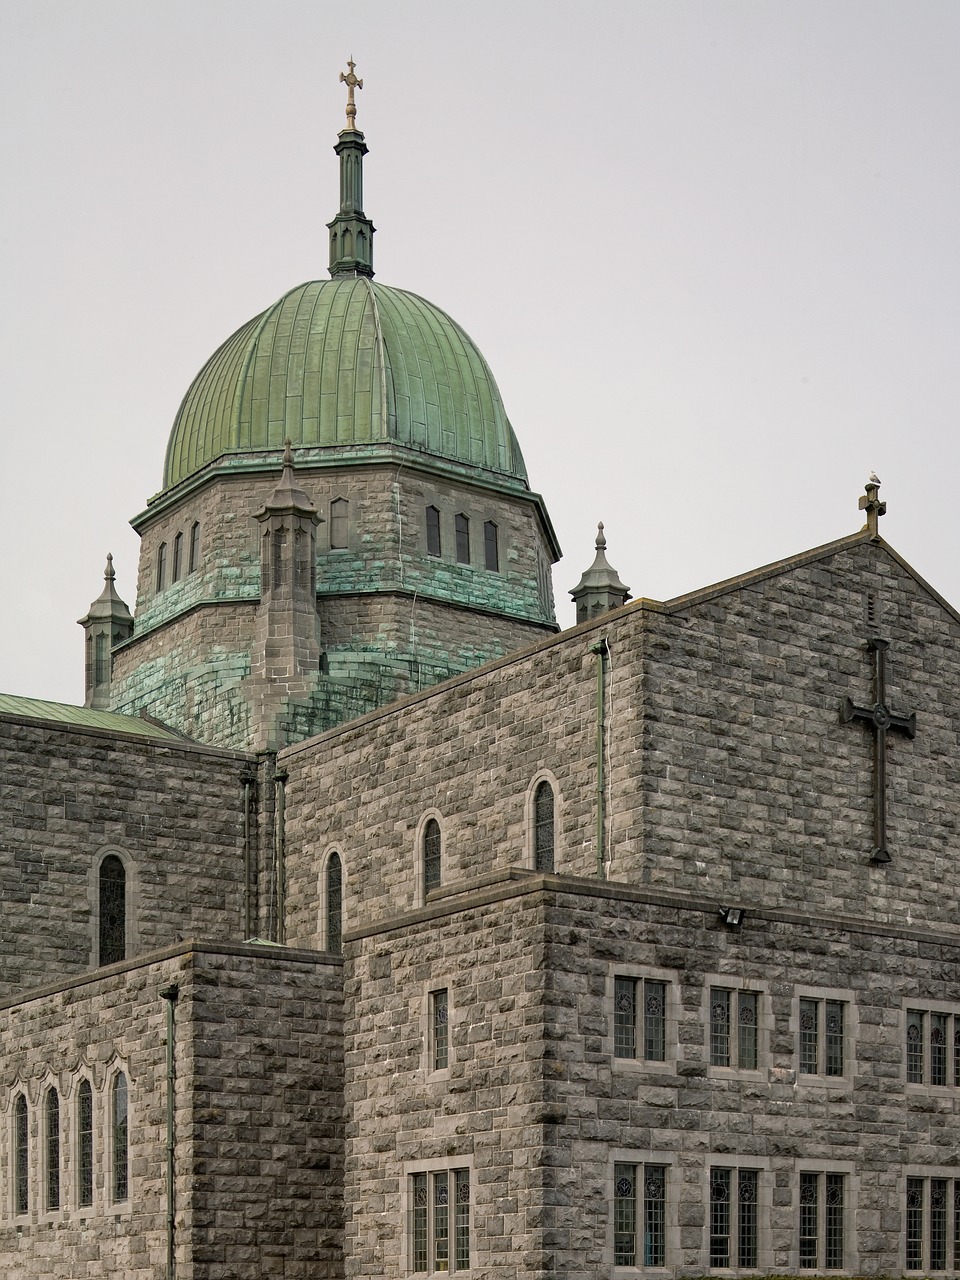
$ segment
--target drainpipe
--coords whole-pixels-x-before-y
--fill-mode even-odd
[[[254,918],[254,863],[252,833],[252,813],[256,775],[248,772],[240,776],[243,789],[243,845],[244,867],[244,939],[249,939],[255,935]]]
[[[605,851],[605,661],[608,650],[607,640],[602,638],[590,649],[597,659],[596,766],[597,782],[596,821],[597,875],[598,879],[605,879],[604,855]]]
[[[166,1136],[167,1244],[166,1280],[174,1280],[175,1272],[175,1130],[174,1126],[175,1106],[175,1019],[174,1015],[179,989],[176,983],[160,990],[160,996],[166,1003]]]
[[[286,771],[277,771],[274,776],[275,786],[275,854],[276,877],[275,889],[276,917],[275,941],[281,944],[285,943],[285,785],[288,775]]]

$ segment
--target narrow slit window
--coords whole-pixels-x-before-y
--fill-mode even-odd
[[[161,542],[157,550],[156,563],[155,588],[157,592],[163,591],[166,581],[167,545],[165,542]]]
[[[112,1087],[112,1152],[113,1160],[112,1197],[115,1202],[127,1200],[129,1192],[128,1159],[129,1130],[128,1125],[128,1090],[126,1078],[123,1073],[118,1073],[114,1079]]]
[[[200,526],[199,522],[194,522],[191,527],[189,549],[189,560],[188,571],[191,573],[195,572],[199,566],[200,554]]]
[[[447,989],[442,989],[431,993],[430,1000],[431,1009],[432,1071],[446,1070],[449,1065],[449,1009]]]
[[[432,505],[426,507],[425,516],[426,538],[426,548],[429,555],[439,557],[442,553],[440,518],[440,510]]]
[[[470,520],[464,513],[460,513],[455,516],[456,559],[458,563],[470,564]]]
[[[92,1089],[89,1081],[83,1080],[79,1087],[77,1099],[77,1141],[78,1179],[77,1190],[78,1206],[82,1208],[92,1206],[93,1198],[93,1104]]]
[[[426,823],[423,835],[423,863],[424,891],[427,893],[440,886],[442,877],[441,846],[441,832],[439,824],[435,819],[431,818]]]
[[[499,572],[500,565],[499,560],[498,526],[494,521],[486,521],[484,525],[484,550],[485,568],[490,571]]]
[[[328,859],[326,875],[326,903],[327,907],[326,930],[326,949],[337,954],[342,953],[342,905],[343,901],[342,884],[342,863],[338,852],[333,852]]]
[[[172,570],[172,581],[176,583],[182,575],[183,567],[183,544],[184,540],[182,532],[178,532],[174,539],[173,547]]]
[[[45,1111],[46,1210],[53,1211],[60,1209],[60,1107],[59,1096],[56,1089],[52,1087],[46,1093]]]
[[[112,854],[105,857],[99,867],[99,965],[108,965],[125,959],[126,933],[126,871],[120,858]]]
[[[28,1112],[26,1100],[23,1094],[18,1094],[14,1106],[14,1152],[15,1174],[15,1208],[17,1214],[26,1214],[29,1209],[29,1143]]]
[[[555,809],[553,789],[549,782],[543,781],[537,787],[534,799],[534,861],[536,870],[550,873],[554,872],[555,848]]]

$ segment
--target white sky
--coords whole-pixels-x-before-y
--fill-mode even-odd
[[[357,123],[366,132],[365,209],[376,225],[376,278],[420,293],[450,312],[480,344],[497,378],[535,487],[544,494],[566,555],[554,574],[562,624],[573,622],[567,591],[590,562],[597,519],[605,520],[611,561],[635,594],[663,599],[852,532],[863,523],[856,504],[868,471],[878,471],[889,508],[880,530],[948,599],[960,604],[960,537],[948,501],[957,474],[960,289],[960,6],[953,0],[630,0],[483,0],[365,0],[351,4],[298,0],[0,0],[0,210],[2,419],[0,489],[9,554],[3,558],[0,690],[68,701],[82,701],[82,614],[100,589],[105,552],[114,552],[120,593],[133,605],[138,541],[126,523],[160,487],[166,437],[187,384],[226,335],[300,281],[326,277],[326,229],[339,201],[335,143],[346,95],[336,79],[351,51],[364,80]]]

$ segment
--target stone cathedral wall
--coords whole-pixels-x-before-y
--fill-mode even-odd
[[[178,1273],[200,1280],[266,1280],[320,1274],[334,1279],[342,1273],[342,980],[339,960],[257,946],[188,944],[42,991],[15,1007],[0,1007],[0,1069],[4,1084],[0,1115],[0,1271],[7,1280],[76,1280],[94,1275],[123,1276],[125,1280],[162,1280],[167,1274],[166,1002],[159,993],[174,984],[179,988],[175,1017],[175,1252]],[[115,1195],[110,1089],[117,1070],[125,1073],[129,1100],[129,1184],[126,1198]],[[84,1078],[93,1090],[93,1203],[82,1208],[78,1194],[77,1093]],[[51,1085],[60,1093],[61,1155],[60,1207],[46,1205],[44,1100]],[[17,1214],[11,1181],[14,1168],[12,1107],[20,1094],[27,1099],[29,1122],[29,1207]]]
[[[759,573],[664,606],[640,602],[281,754],[289,779],[290,937],[310,946],[317,935],[320,900],[315,850],[336,846],[344,861],[347,923],[359,926],[423,901],[420,843],[423,820],[432,813],[442,825],[444,883],[532,864],[530,788],[540,776],[550,777],[557,797],[555,870],[579,876],[597,875],[597,642],[605,641],[604,861],[609,879],[684,891],[744,905],[828,910],[879,921],[952,924],[960,885],[960,792],[956,762],[960,745],[960,628],[955,615],[883,548],[855,537],[829,552],[801,556],[776,573]],[[888,641],[888,700],[895,710],[917,711],[917,738],[889,734],[886,798],[892,863],[873,866],[873,738],[864,724],[841,722],[841,699],[872,704],[872,660],[865,642],[878,631]]]
[[[903,926],[851,926],[834,917],[772,911],[750,913],[737,931],[720,923],[714,902],[649,890],[516,873],[513,877],[441,892],[418,914],[400,914],[347,936],[346,1090],[351,1116],[346,1155],[348,1276],[408,1275],[414,1173],[469,1169],[473,1223],[471,1265],[493,1280],[554,1277],[583,1280],[614,1273],[613,1181],[616,1161],[663,1164],[666,1168],[666,1267],[657,1274],[702,1275],[710,1269],[710,1169],[717,1167],[758,1171],[758,1271],[797,1274],[800,1171],[840,1173],[844,1181],[843,1268],[847,1274],[902,1275],[905,1177],[955,1174],[960,1103],[956,1087],[905,1083],[906,1008],[944,1008],[960,982],[960,940]],[[662,981],[666,996],[664,1060],[627,1059],[614,1051],[614,981],[618,975]],[[711,1066],[710,1003],[714,987],[756,993],[757,1065]],[[799,998],[834,999],[843,1005],[842,1072],[799,1072]],[[448,994],[449,1066],[433,1071],[429,1000],[438,989]]]
[[[4,717],[0,739],[0,893],[4,906],[4,926],[0,934],[0,996],[88,969],[97,963],[97,868],[104,851],[116,852],[126,864],[128,885],[128,952],[137,953],[173,943],[179,934],[236,940],[241,936],[243,903],[243,822],[240,777],[247,764],[246,757],[201,747]]]

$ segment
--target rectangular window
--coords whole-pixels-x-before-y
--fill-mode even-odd
[[[426,538],[426,548],[429,555],[440,557],[442,551],[440,521],[440,510],[431,505],[426,507],[425,516]]]
[[[183,532],[178,532],[175,537],[173,548],[172,577],[173,582],[178,581],[181,576],[183,567]]]
[[[666,1177],[667,1165],[616,1163],[614,1169],[614,1265],[619,1266],[636,1266],[655,1267],[665,1265]]]
[[[637,1058],[647,1061],[664,1061],[666,1056],[666,982],[617,976],[614,983],[614,1056],[621,1058]]]
[[[191,528],[189,550],[189,572],[192,573],[197,569],[199,564],[200,542],[200,526],[199,522],[194,522]]]
[[[802,1074],[816,1074],[842,1078],[844,1072],[844,1048],[845,1004],[837,1000],[801,998],[799,1004],[799,1069]]]
[[[799,1224],[799,1263],[801,1268],[834,1270],[843,1269],[844,1245],[844,1189],[845,1175],[838,1173],[823,1173],[802,1171],[800,1175],[799,1196],[800,1201]]]
[[[470,564],[470,549],[469,518],[461,513],[455,516],[456,557],[457,563]]]
[[[759,1170],[748,1169],[712,1168],[710,1175],[710,1266],[721,1268],[737,1267],[754,1269],[758,1264],[758,1214]]]
[[[947,1012],[908,1008],[906,1015],[905,1060],[907,1083],[960,1087],[960,1015]]]
[[[77,1195],[79,1208],[90,1207],[93,1202],[93,1106],[92,1090],[89,1081],[84,1080],[80,1084],[77,1101],[78,1175]]]
[[[23,1094],[18,1094],[14,1107],[14,1154],[15,1176],[15,1209],[17,1214],[26,1214],[29,1208],[29,1139],[27,1103]]]
[[[498,572],[500,567],[499,563],[498,526],[494,521],[486,521],[484,525],[484,548],[485,568],[490,571]]]
[[[957,1271],[960,1266],[960,1178],[910,1176],[906,1179],[905,1250],[905,1269],[909,1272],[919,1271],[928,1272]]]
[[[758,1033],[759,995],[753,992],[712,987],[710,991],[710,1061],[713,1066],[734,1067],[746,1070],[756,1070],[758,1062]]]
[[[349,504],[347,499],[337,498],[330,503],[329,518],[330,549],[345,549],[348,545],[348,522]]]
[[[447,988],[430,993],[432,1046],[432,1067],[433,1071],[446,1070],[449,1064],[449,1024],[448,993]]]
[[[165,585],[166,576],[167,544],[163,541],[158,547],[156,561],[155,588],[157,592],[162,591]]]
[[[467,1168],[413,1174],[411,1178],[412,1206],[410,1232],[411,1270],[415,1273],[453,1272],[469,1270],[470,1264],[470,1173]]]

